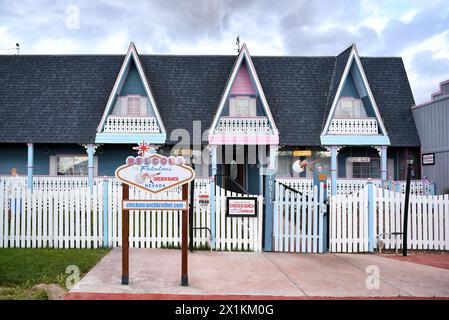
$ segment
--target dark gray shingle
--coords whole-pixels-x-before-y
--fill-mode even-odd
[[[15,143],[33,142],[38,143],[94,143],[96,129],[124,58],[124,55],[8,55],[0,57],[0,142]],[[320,144],[319,138],[331,98],[335,93],[348,50],[336,57],[253,57],[253,61],[280,133],[280,143],[284,145],[311,146]],[[177,128],[191,129],[193,120],[201,120],[203,130],[209,128],[235,60],[235,56],[198,56],[140,55],[141,60],[168,133]],[[400,58],[362,58],[362,62],[393,146],[419,146],[419,140],[410,108],[414,102],[404,67]]]

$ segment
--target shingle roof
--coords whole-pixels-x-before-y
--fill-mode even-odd
[[[0,142],[17,143],[31,142],[40,143],[94,143],[96,130],[124,58],[123,55],[5,55],[0,57]],[[338,57],[252,57],[258,75],[280,133],[280,143],[284,145],[311,146],[320,145],[320,135],[330,99],[335,92],[344,59],[345,51]],[[235,60],[235,56],[201,56],[139,55],[168,134],[177,127],[191,131],[193,120],[202,120],[202,130],[209,128]],[[401,58],[361,58],[363,66],[389,135],[392,146],[419,146],[420,144],[410,107],[415,104]]]
[[[338,55],[334,60],[335,61],[330,85],[329,90],[328,98],[326,102],[325,114],[325,118],[323,120],[321,130],[323,130],[329,113],[340,83],[342,79],[344,71],[350,55],[352,49],[352,45]]]

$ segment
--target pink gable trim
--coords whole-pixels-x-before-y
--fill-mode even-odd
[[[255,88],[254,88],[249,75],[246,65],[247,64],[243,62],[241,65],[239,70],[236,76],[230,92],[232,94],[255,94],[256,92]]]

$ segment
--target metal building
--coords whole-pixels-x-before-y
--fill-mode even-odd
[[[449,193],[449,79],[439,84],[439,91],[431,95],[431,101],[411,107],[422,145],[422,175],[427,177],[435,182],[437,194]]]

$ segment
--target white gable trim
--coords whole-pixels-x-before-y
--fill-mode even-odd
[[[140,60],[135,46],[133,42],[131,42],[128,49],[127,53],[108,100],[105,110],[103,114],[99,125],[97,128],[97,133],[102,131],[107,117],[112,109],[114,100],[116,95],[121,89],[124,83],[124,78],[130,65],[131,58],[132,58],[137,68],[140,77],[142,81],[147,95],[154,110],[155,115],[159,124],[161,128],[161,133],[166,134],[165,128],[161,118],[154,98],[149,85]]]
[[[375,100],[370,87],[363,68],[355,43],[352,47],[350,55],[348,59],[341,79],[329,113],[323,130],[321,136],[326,135],[336,107],[339,98],[345,82],[350,71],[351,67],[353,61],[355,61],[360,73],[364,86],[366,89],[369,98],[371,102],[377,119],[384,136],[388,136]]]
[[[251,58],[248,50],[246,44],[243,44],[238,57],[232,71],[224,92],[220,101],[218,109],[215,115],[210,130],[211,134],[217,125],[217,124],[224,107],[226,100],[229,95],[236,76],[241,66],[244,58],[248,66],[247,67],[250,74],[256,86],[256,90],[259,94],[264,109],[275,134],[278,135],[278,131],[270,110],[269,106],[264,93]]]

